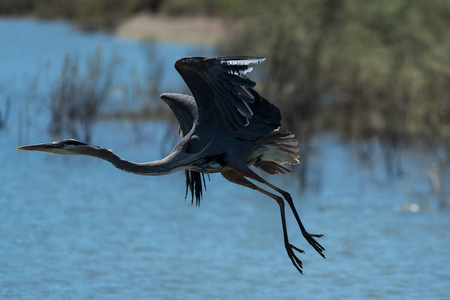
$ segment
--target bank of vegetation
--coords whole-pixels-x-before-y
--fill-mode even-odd
[[[238,40],[231,44],[232,51],[250,54],[255,52],[270,58],[268,65],[266,89],[271,98],[277,98],[285,109],[285,114],[294,113],[288,118],[306,122],[302,127],[333,128],[347,136],[362,138],[376,135],[391,139],[400,136],[405,140],[426,137],[435,142],[437,137],[450,138],[450,33],[450,1],[377,1],[369,3],[349,0],[329,0],[325,1],[283,1],[286,5],[272,2],[256,7],[246,21]]]
[[[276,99],[282,111],[289,128],[294,128],[305,147],[313,136],[328,129],[347,139],[365,141],[369,145],[364,156],[369,158],[372,141],[382,141],[386,169],[393,175],[403,175],[400,152],[418,144],[432,147],[439,157],[435,159],[445,164],[450,148],[450,2],[437,0],[427,1],[390,0],[382,1],[333,0],[309,1],[282,0],[263,2],[248,12],[240,32],[235,34],[236,39],[228,43],[230,52],[259,55],[268,57],[263,89],[269,99]],[[303,150],[302,182],[307,181],[309,150]]]
[[[93,1],[89,0],[0,0],[0,16],[30,16],[48,19],[67,19],[73,21],[82,28],[96,30],[100,29],[105,30],[113,29],[121,20],[134,14],[141,12],[147,12],[175,16],[181,15],[196,16],[225,16],[234,15],[242,10],[245,1],[241,0],[231,0],[227,1],[219,0],[97,0]]]

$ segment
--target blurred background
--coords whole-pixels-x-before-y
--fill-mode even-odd
[[[450,2],[439,0],[424,1],[288,0],[254,2],[239,0],[94,0],[0,0],[0,232],[0,295],[12,299],[76,299],[83,298],[108,299],[139,298],[203,299],[218,298],[249,299],[352,298],[444,299],[450,286],[450,228],[449,207],[450,195]],[[158,95],[164,92],[190,93],[172,65],[182,56],[213,56],[244,55],[267,57],[248,77],[257,81],[256,89],[282,110],[283,128],[295,132],[300,142],[301,163],[293,168],[293,174],[267,179],[292,193],[308,231],[322,234],[328,260],[322,260],[301,239],[294,221],[289,223],[293,242],[307,252],[303,255],[305,275],[300,278],[285,253],[276,203],[252,192],[227,183],[219,176],[211,176],[202,206],[198,209],[183,201],[184,181],[182,173],[159,178],[148,178],[123,174],[104,162],[82,157],[57,157],[36,153],[18,153],[16,146],[71,137],[109,148],[124,158],[139,162],[154,160],[166,155],[178,140],[175,119]]]

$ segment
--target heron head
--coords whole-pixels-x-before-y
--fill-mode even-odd
[[[23,146],[16,148],[19,150],[23,150],[40,151],[55,154],[75,155],[79,154],[83,154],[84,150],[92,146],[85,143],[72,139],[67,139],[65,140],[57,141],[48,143],[36,144]]]

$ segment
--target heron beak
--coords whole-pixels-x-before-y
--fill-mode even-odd
[[[18,150],[41,151],[41,152],[54,153],[55,145],[51,143],[42,143],[44,144],[39,144],[29,145],[17,147]]]

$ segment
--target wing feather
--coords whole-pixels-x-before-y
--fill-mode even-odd
[[[166,102],[171,109],[177,119],[179,123],[182,134],[184,137],[193,127],[193,123],[197,120],[198,112],[195,100],[192,96],[180,94],[172,93],[164,93],[159,97]]]
[[[209,125],[217,124],[219,126],[225,125],[230,130],[235,132],[243,127],[248,126],[249,122],[253,115],[251,106],[254,102],[254,98],[249,89],[255,87],[255,83],[244,75],[252,71],[253,65],[263,62],[265,58],[243,57],[201,58],[185,58],[178,60],[175,66],[189,87],[197,103],[200,118],[204,121],[207,120],[211,121],[215,116],[210,115],[219,113],[222,118],[222,122],[209,122]]]
[[[196,102],[198,110],[198,126],[210,131],[227,129],[238,137],[251,140],[265,135],[280,127],[281,121],[279,109],[261,96],[253,89],[256,83],[245,76],[252,71],[254,65],[263,62],[265,58],[242,57],[219,57],[213,58],[191,57],[182,58],[176,62],[175,67],[189,87]]]
[[[220,101],[217,103],[219,107],[223,108],[226,116],[231,120],[231,125],[234,129],[248,125],[248,120],[253,114],[251,109],[246,102],[242,101],[234,95],[229,95],[228,100],[230,101]],[[229,93],[229,90],[225,87],[218,85],[216,88],[218,89],[218,93]]]

